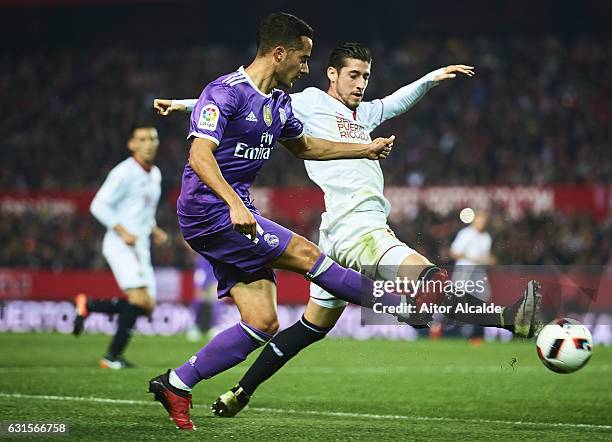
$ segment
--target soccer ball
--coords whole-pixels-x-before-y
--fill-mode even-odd
[[[575,320],[567,318],[562,318],[554,321],[545,326],[538,335],[536,342],[538,356],[544,365],[551,370],[557,373],[571,373],[583,367],[588,362],[592,355],[592,337],[587,327]]]

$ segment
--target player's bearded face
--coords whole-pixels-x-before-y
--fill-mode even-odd
[[[330,88],[333,96],[341,100],[349,109],[354,110],[358,107],[362,100],[369,81],[371,64],[369,62],[361,60],[349,58],[344,61],[344,66],[338,71],[332,67],[328,68],[328,77],[330,80]]]
[[[308,75],[309,71],[308,63],[312,49],[312,39],[305,37],[301,37],[302,41],[302,47],[295,49],[289,49],[284,53],[277,70],[277,80],[280,86],[291,87],[295,81],[302,76]]]
[[[159,144],[159,139],[157,130],[154,128],[136,128],[132,137],[129,141],[128,146],[133,155],[143,162],[152,164],[155,158]]]

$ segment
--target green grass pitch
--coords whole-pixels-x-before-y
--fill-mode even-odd
[[[57,334],[6,334],[0,334],[0,421],[66,422],[70,429],[69,440],[366,440],[612,440],[612,348],[597,346],[589,364],[581,371],[568,375],[555,374],[545,369],[538,360],[532,342],[495,343],[474,347],[461,340],[403,342],[379,341],[325,340],[306,350],[260,388],[251,402],[251,408],[232,419],[213,417],[208,406],[218,395],[234,385],[254,356],[240,366],[198,385],[194,391],[193,419],[199,429],[194,433],[179,432],[168,419],[163,408],[146,393],[147,381],[167,368],[179,365],[202,345],[187,342],[183,337],[153,337],[135,336],[127,354],[140,367],[120,372],[97,369],[97,359],[105,350],[110,337],[86,334],[79,339]]]

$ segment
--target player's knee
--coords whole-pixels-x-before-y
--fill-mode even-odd
[[[270,315],[268,316],[261,316],[252,320],[246,322],[258,330],[270,335],[274,335],[278,331],[279,327],[279,323],[277,315]]]
[[[261,330],[270,335],[273,335],[278,331],[279,327],[279,323],[278,319],[275,315],[274,317],[266,318],[262,323],[260,330]]]
[[[135,289],[128,292],[128,301],[129,303],[138,307],[143,310],[146,315],[150,315],[153,311],[155,306],[155,302],[146,289]]]
[[[153,310],[154,310],[155,304],[152,300],[141,299],[137,299],[139,300],[130,301],[130,304],[134,305],[140,308],[147,316],[152,314]]]

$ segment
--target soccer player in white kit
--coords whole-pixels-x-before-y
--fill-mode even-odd
[[[474,218],[470,224],[459,231],[450,246],[450,255],[455,261],[455,266],[453,272],[453,281],[471,281],[474,289],[469,293],[484,301],[488,301],[490,297],[490,288],[486,274],[486,266],[494,264],[494,258],[491,254],[492,242],[492,236],[485,230],[488,220],[488,214],[481,210],[477,210]],[[470,338],[470,342],[476,345],[480,343],[484,334],[484,327],[474,326]]]
[[[309,177],[324,191],[326,212],[322,216],[319,246],[324,253],[340,264],[362,272],[372,279],[393,280],[397,277],[413,280],[447,280],[447,274],[397,238],[387,224],[390,204],[383,194],[384,180],[379,162],[358,160],[304,161]],[[438,69],[384,98],[366,102],[361,102],[370,77],[371,52],[359,43],[342,43],[332,51],[327,70],[329,89],[325,91],[312,87],[291,95],[294,113],[304,124],[307,135],[338,141],[371,143],[370,132],[385,121],[405,112],[413,106],[433,87],[442,81],[455,78],[457,74],[474,75],[473,66],[454,65]],[[303,348],[323,338],[335,325],[347,303],[312,284],[309,303],[301,320],[277,334],[264,349],[258,358],[236,387],[219,397],[213,405],[213,411],[220,416],[233,416],[244,407],[257,387],[277,371]],[[505,313],[475,318],[473,314],[454,319],[465,321],[483,321],[499,327],[510,328],[517,336],[532,337],[536,326],[539,295],[537,284],[531,282],[528,289],[515,305],[506,308]],[[155,99],[154,106],[162,116],[175,111],[190,111],[196,100],[177,100]],[[425,327],[430,317],[414,317],[413,324]],[[483,305],[482,301],[474,298],[476,305]]]
[[[90,299],[84,294],[78,294],[75,301],[77,313],[74,326],[74,335],[79,336],[83,330],[84,320],[90,312],[101,312],[109,314],[118,314],[118,328],[105,355],[99,363],[102,368],[118,369],[134,366],[122,356],[137,318],[142,315],[150,315],[155,307],[156,289],[155,277],[151,261],[151,238],[156,245],[167,241],[167,234],[156,224],[155,215],[161,192],[161,174],[159,168],[153,164],[159,144],[158,132],[154,127],[147,125],[135,125],[132,130],[127,144],[132,155],[112,169],[91,203],[90,210],[94,217],[107,228],[102,247],[103,256],[108,263],[119,286],[125,293],[127,299],[99,300]]]

